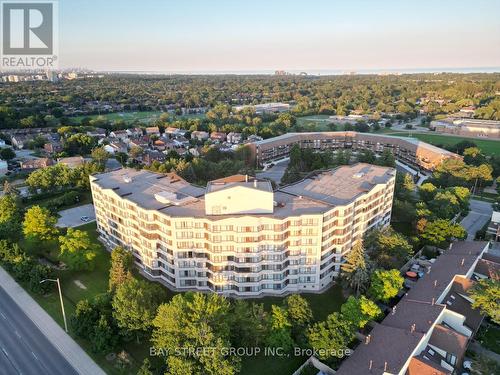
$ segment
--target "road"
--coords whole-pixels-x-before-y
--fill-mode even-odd
[[[478,200],[472,199],[470,201],[470,211],[468,215],[462,220],[460,224],[464,227],[468,234],[468,240],[473,240],[476,233],[479,230],[491,219],[492,211],[492,207],[490,203]]]
[[[0,286],[0,375],[7,375],[21,374],[28,375],[40,375],[44,374],[51,375],[67,375],[78,374],[76,370],[72,367],[60,353],[49,341],[4,290]]]

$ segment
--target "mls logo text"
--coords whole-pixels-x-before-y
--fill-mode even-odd
[[[32,70],[57,68],[58,42],[58,14],[57,10],[58,3],[54,1],[11,1],[1,1],[1,43],[1,62],[0,67],[6,70],[23,69],[28,69]]]

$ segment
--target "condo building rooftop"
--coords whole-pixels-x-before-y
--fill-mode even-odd
[[[354,201],[361,195],[369,191],[379,184],[385,184],[395,177],[395,169],[359,163],[351,166],[342,166],[331,170],[316,172],[296,183],[285,186],[274,191],[270,182],[243,175],[237,175],[209,182],[205,188],[190,184],[174,173],[160,174],[145,170],[121,169],[92,176],[92,181],[102,189],[111,189],[121,197],[146,209],[159,211],[172,216],[191,217],[246,215],[270,215],[281,218],[295,215],[323,213],[338,205],[346,205]]]

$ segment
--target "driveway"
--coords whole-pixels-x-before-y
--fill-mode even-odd
[[[468,215],[462,220],[460,224],[464,227],[468,234],[468,240],[473,240],[476,233],[479,230],[491,219],[492,212],[493,212],[491,204],[487,202],[471,199],[470,202],[470,211]]]
[[[95,221],[95,215],[93,203],[84,205],[68,209],[57,212],[60,216],[56,225],[56,226],[61,227],[76,227],[82,225],[86,223]],[[90,220],[85,222],[80,219],[84,216],[87,216]]]
[[[281,179],[282,178],[289,163],[289,159],[285,161],[279,162],[272,167],[262,172],[258,172],[256,175],[257,178],[265,178],[270,179],[274,181],[278,184],[280,183]]]

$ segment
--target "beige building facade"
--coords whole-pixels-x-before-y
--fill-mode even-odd
[[[390,221],[395,180],[395,169],[359,163],[354,165],[318,172],[299,182],[273,190],[270,182],[243,175],[238,175],[210,182],[205,189],[192,185],[174,174],[162,175],[143,170],[123,169],[90,177],[99,235],[108,247],[122,246],[133,253],[137,264],[146,275],[174,290],[190,290],[211,291],[239,297],[253,297],[284,294],[290,292],[319,292],[327,288],[338,274],[343,258],[357,241],[371,228],[388,225]]]

